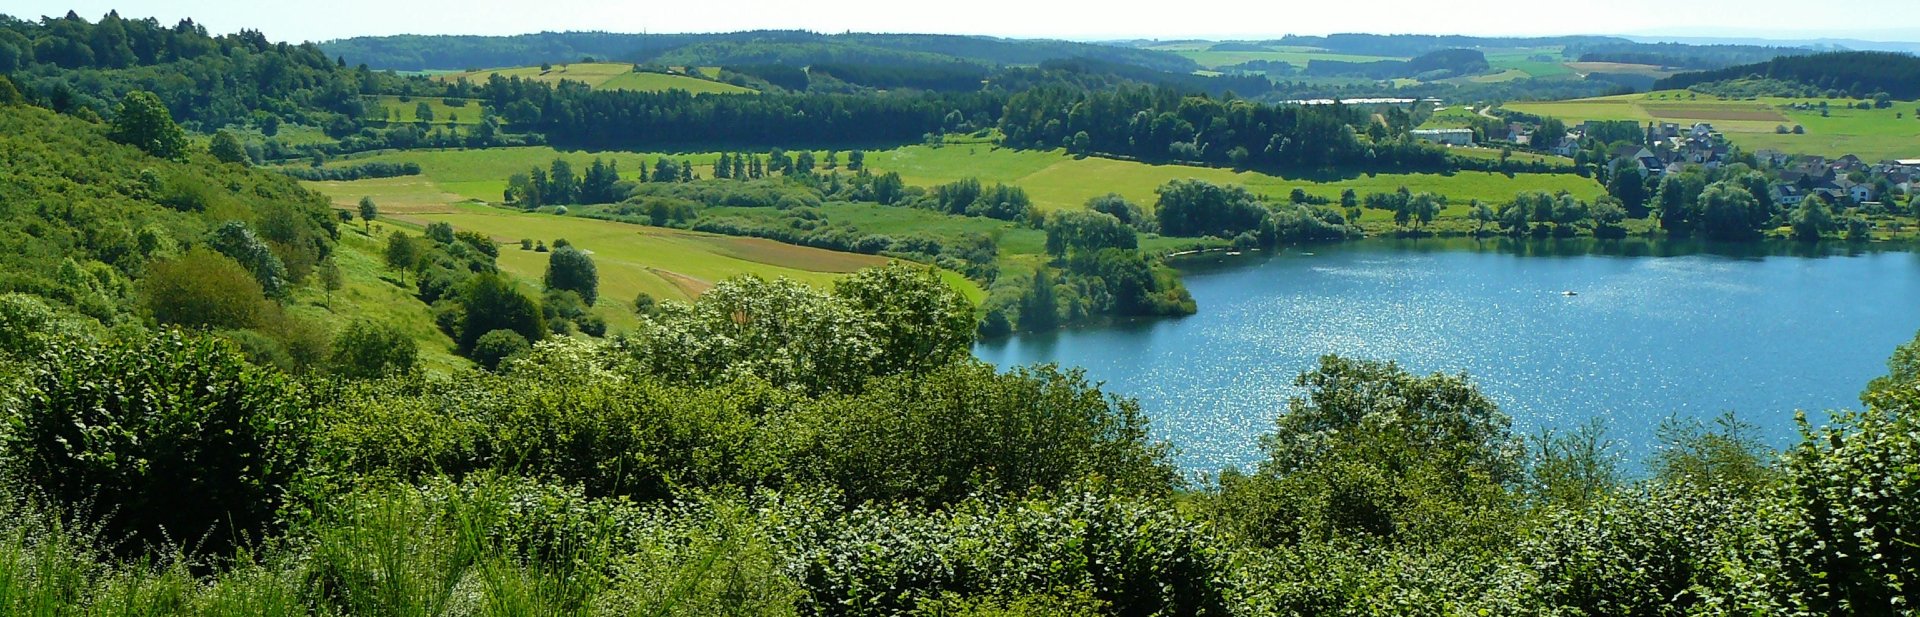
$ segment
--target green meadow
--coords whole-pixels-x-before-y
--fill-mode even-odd
[[[1470,128],[1479,116],[1470,106],[1457,105],[1436,110],[1426,121],[1421,124],[1420,128]]]
[[[1503,70],[1517,70],[1532,78],[1555,78],[1571,76],[1576,72],[1560,59],[1562,48],[1556,47],[1518,48],[1488,50],[1484,52],[1491,67]]]
[[[1292,177],[1258,172],[1178,165],[1159,165],[1094,157],[1072,157],[1061,151],[1012,150],[985,143],[958,143],[938,147],[918,145],[868,153],[867,166],[876,172],[898,172],[908,185],[929,187],[970,177],[1022,187],[1042,209],[1080,208],[1089,198],[1113,192],[1150,207],[1156,199],[1155,189],[1170,181],[1189,178],[1247,186],[1255,192],[1282,199],[1295,188],[1334,200],[1347,188],[1361,194],[1407,189],[1446,195],[1453,201],[1504,202],[1523,190],[1565,191],[1589,200],[1601,195],[1603,189],[1593,180],[1562,174],[1517,174],[1513,176],[1484,172],[1354,175],[1338,177]],[[579,172],[596,157],[612,160],[628,176],[665,156],[692,162],[703,177],[719,153],[662,154],[622,152],[561,152],[545,146],[489,149],[393,152],[336,160],[329,165],[349,165],[367,161],[414,162],[422,166],[423,176],[339,183],[314,183],[330,190],[349,193],[362,187],[379,201],[381,193],[399,203],[427,207],[463,200],[500,202],[509,175],[547,166],[556,158],[568,160]],[[1498,151],[1460,149],[1467,156],[1498,157]],[[1562,158],[1515,154],[1519,160]],[[824,152],[816,152],[816,159],[824,161]]]
[[[1828,116],[1823,118],[1818,110],[1794,110],[1789,105],[1821,101],[1817,99],[1762,98],[1731,100],[1683,91],[1657,92],[1565,101],[1513,103],[1504,105],[1506,109],[1539,115],[1560,117],[1572,124],[1588,120],[1629,120],[1640,122],[1711,123],[1736,144],[1748,150],[1773,149],[1794,153],[1834,157],[1850,154],[1872,161],[1894,158],[1920,158],[1920,102],[1897,102],[1889,109],[1862,110],[1842,107],[1857,102],[1849,99],[1829,100]],[[1778,127],[1803,126],[1806,134],[1778,134]]]
[[[342,167],[367,162],[418,163],[423,171],[422,179],[431,183],[433,189],[467,199],[494,202],[501,201],[509,175],[527,172],[534,167],[548,168],[555,159],[565,159],[580,174],[596,157],[614,162],[624,177],[631,177],[644,168],[650,170],[652,165],[663,157],[670,157],[677,161],[688,161],[700,167],[710,167],[719,153],[642,153],[617,151],[599,152],[561,151],[542,146],[482,149],[390,151],[335,159],[327,166]],[[699,173],[704,176],[710,173],[703,168]]]
[[[364,97],[367,101],[367,119],[403,123],[419,123],[418,110],[420,103],[426,103],[433,114],[431,123],[437,125],[453,124],[466,125],[480,124],[483,116],[482,102],[477,99],[447,99],[439,97],[403,97],[390,95]],[[456,105],[449,105],[447,101],[454,101]]]
[[[596,157],[613,160],[629,176],[665,156],[694,163],[703,177],[718,153],[561,152],[544,146],[494,149],[393,152],[335,160],[329,165],[350,165],[369,161],[412,162],[422,166],[422,175],[346,182],[309,182],[304,184],[329,196],[338,208],[351,209],[363,197],[373,197],[387,221],[415,228],[436,221],[485,234],[502,243],[501,268],[536,286],[545,268],[547,254],[518,249],[521,238],[548,243],[563,238],[595,255],[607,304],[595,309],[617,329],[631,326],[635,320],[624,304],[640,292],[666,299],[691,298],[722,278],[749,273],[826,285],[843,273],[886,262],[885,258],[793,246],[767,240],[721,236],[569,216],[528,213],[484,205],[500,201],[507,176],[563,158],[582,170]],[[909,185],[928,187],[969,177],[1023,187],[1043,209],[1079,208],[1090,198],[1114,191],[1150,208],[1157,198],[1155,190],[1169,181],[1187,178],[1242,185],[1273,200],[1284,200],[1295,188],[1333,200],[1348,188],[1362,195],[1404,188],[1446,195],[1451,203],[1435,228],[1461,227],[1471,200],[1501,203],[1524,190],[1567,191],[1590,201],[1603,193],[1598,183],[1577,176],[1467,172],[1451,174],[1359,174],[1335,178],[1286,177],[1255,172],[1068,156],[1060,151],[1010,150],[979,142],[918,146],[869,153],[866,164],[876,172],[898,172]],[[867,204],[827,204],[820,209],[827,219],[873,233],[896,235],[923,233],[946,237],[978,232],[995,238],[1009,264],[1043,252],[1044,235],[1037,230],[1002,221]],[[1193,245],[1193,239],[1147,237],[1142,248],[1164,253]],[[1373,233],[1392,230],[1391,214],[1368,211],[1359,222]],[[977,302],[985,293],[955,273],[944,274]],[[1498,157],[1497,150],[1460,149],[1467,156]],[[712,208],[709,213],[759,216],[767,213]]]
[[[1015,151],[983,145],[967,146],[912,146],[868,155],[868,165],[878,171],[896,171],[911,185],[927,186],[972,177],[1019,186],[1043,209],[1079,208],[1090,198],[1113,192],[1150,207],[1156,200],[1155,189],[1170,181],[1189,178],[1245,186],[1268,197],[1284,199],[1295,187],[1317,196],[1337,199],[1343,190],[1351,189],[1360,194],[1395,191],[1399,188],[1442,194],[1462,204],[1475,200],[1504,203],[1520,192],[1534,190],[1565,191],[1591,201],[1604,191],[1595,181],[1570,175],[1518,174],[1512,177],[1488,172],[1462,172],[1451,174],[1360,174],[1336,178],[1285,177],[1258,172],[1175,165],[1157,165],[1093,157],[1079,158],[1066,155],[1063,151]]]
[[[386,226],[399,226],[416,232],[430,222],[446,222],[456,229],[486,234],[500,244],[499,268],[537,290],[551,253],[520,249],[521,238],[549,245],[561,238],[593,256],[598,271],[602,301],[595,309],[617,331],[638,323],[629,303],[641,292],[663,300],[689,300],[725,278],[746,274],[772,278],[784,277],[823,287],[847,273],[889,262],[888,258],[790,245],[763,239],[726,236],[569,216],[526,212],[460,202],[437,212],[407,212],[383,217]],[[979,302],[986,295],[977,285],[955,273],[943,272],[943,277],[970,299]],[[359,199],[353,192],[340,192],[343,187],[315,186],[343,207]]]
[[[1365,62],[1406,59],[1396,57],[1349,54],[1334,52],[1319,48],[1299,46],[1268,46],[1266,51],[1210,51],[1215,43],[1205,42],[1201,43],[1174,43],[1149,47],[1156,50],[1173,52],[1193,60],[1208,70],[1255,60],[1286,62],[1300,69],[1313,60],[1321,60],[1355,62]]]
[[[578,63],[552,65],[550,69],[544,71],[538,66],[478,70],[440,75],[440,79],[450,81],[465,79],[473,83],[483,83],[493,75],[553,83],[568,80],[585,83],[595,89],[643,91],[683,90],[696,94],[707,93],[740,94],[757,92],[751,89],[685,75],[635,72],[633,63]]]

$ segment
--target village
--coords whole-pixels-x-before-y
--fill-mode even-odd
[[[1484,136],[1484,145],[1525,148],[1575,159],[1582,165],[1595,157],[1589,155],[1596,139],[1608,144],[1603,153],[1608,178],[1622,166],[1634,166],[1654,184],[1663,176],[1694,166],[1709,169],[1742,162],[1767,173],[1773,180],[1770,190],[1774,203],[1792,207],[1809,198],[1820,198],[1830,204],[1850,207],[1878,203],[1892,196],[1913,195],[1916,183],[1920,183],[1920,158],[1867,161],[1851,154],[1831,159],[1823,156],[1790,154],[1773,148],[1753,151],[1750,158],[1710,123],[1700,122],[1690,126],[1666,122],[1649,123],[1635,131],[1623,131],[1621,124],[1637,124],[1630,121],[1597,121],[1568,127],[1565,136],[1552,145],[1536,145],[1531,142],[1540,125],[1527,122],[1508,122],[1505,131]],[[1416,139],[1453,147],[1475,146],[1477,130],[1461,128],[1418,129],[1409,133]],[[1624,133],[1638,133],[1635,139],[1617,139]]]

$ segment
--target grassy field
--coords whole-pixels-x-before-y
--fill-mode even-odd
[[[1297,68],[1304,68],[1311,60],[1322,60],[1356,62],[1406,59],[1395,57],[1347,54],[1328,51],[1320,48],[1292,46],[1269,46],[1267,51],[1209,51],[1214,43],[1173,43],[1151,47],[1150,49],[1173,52],[1191,59],[1207,69],[1213,69],[1254,60],[1286,62]]]
[[[484,82],[493,75],[554,83],[564,80],[583,82],[596,89],[647,91],[683,90],[693,93],[715,93],[728,94],[757,92],[751,89],[689,76],[654,73],[637,73],[633,71],[634,65],[627,63],[578,63],[552,66],[550,70],[542,71],[538,66],[494,69],[454,73],[438,76],[443,80],[465,79],[475,84]]]
[[[330,305],[326,293],[315,285],[296,286],[294,299],[289,305],[294,312],[312,317],[323,317],[325,322],[337,322],[343,315],[364,316],[393,325],[411,336],[417,343],[422,367],[432,373],[450,374],[471,366],[470,362],[453,354],[453,341],[435,326],[429,309],[413,298],[413,288],[399,280],[396,274],[386,269],[381,254],[381,241],[360,225],[343,226],[332,256],[343,274],[344,288],[332,293]]]
[[[1437,110],[1418,128],[1470,128],[1479,117],[1475,110],[1468,106],[1453,106]]]
[[[1684,92],[1668,91],[1556,102],[1509,103],[1506,108],[1527,113],[1559,117],[1573,123],[1588,120],[1630,120],[1643,123],[1655,121],[1683,123],[1708,122],[1727,135],[1730,140],[1748,150],[1773,149],[1794,153],[1834,156],[1853,154],[1867,160],[1920,157],[1920,120],[1916,120],[1916,102],[1898,102],[1890,109],[1862,110],[1840,108],[1851,100],[1830,101],[1829,117],[1822,117],[1817,110],[1805,111],[1790,109],[1790,104],[1809,102],[1803,99],[1763,98],[1748,100],[1727,100]],[[1778,126],[1804,126],[1805,135],[1777,134]]]
[[[484,233],[502,244],[499,266],[537,288],[549,254],[518,249],[521,238],[547,243],[563,238],[594,255],[601,280],[601,295],[608,300],[595,310],[617,329],[630,327],[636,320],[626,305],[641,291],[662,299],[690,299],[724,278],[749,273],[769,277],[784,276],[812,284],[826,285],[843,273],[886,263],[887,258],[788,245],[768,240],[723,236],[582,218],[529,213],[487,206],[445,189],[429,175],[344,182],[309,182],[303,184],[328,196],[337,208],[353,209],[362,197],[372,197],[381,208],[383,222],[416,229],[430,222],[446,222],[458,229]],[[955,273],[944,273],[951,283],[976,302],[984,298],[984,291]],[[442,165],[438,171],[459,177],[459,165]]]
[[[1598,73],[1639,75],[1659,79],[1681,72],[1656,65],[1618,63],[1610,62],[1567,62],[1566,66],[1576,72],[1582,74]]]
[[[629,72],[609,79],[595,88],[600,89],[658,92],[670,90],[683,90],[695,94],[709,93],[726,94],[752,94],[758,91],[734,85],[686,76],[655,73],[641,73]]]
[[[1075,158],[1058,151],[1015,151],[980,145],[943,147],[913,146],[868,155],[868,165],[878,171],[898,171],[908,184],[926,186],[970,177],[1020,186],[1044,209],[1078,208],[1091,198],[1113,191],[1150,207],[1156,199],[1154,190],[1170,180],[1190,178],[1241,185],[1274,198],[1283,198],[1297,187],[1311,194],[1332,198],[1349,188],[1361,194],[1393,191],[1401,187],[1446,195],[1462,204],[1474,199],[1492,202],[1508,201],[1518,192],[1530,190],[1567,191],[1589,200],[1603,193],[1598,183],[1574,176],[1521,174],[1511,178],[1491,173],[1357,175],[1344,178],[1291,178],[1260,173],[1174,165],[1156,165],[1099,158]]]
[[[706,177],[719,153],[691,153],[661,154],[657,153],[560,151],[543,146],[465,150],[419,150],[382,153],[335,159],[328,166],[341,167],[368,162],[412,162],[420,164],[424,173],[416,178],[431,185],[416,187],[419,192],[434,191],[449,193],[460,198],[493,202],[501,202],[508,176],[517,173],[525,173],[535,166],[547,169],[556,158],[566,160],[581,174],[595,157],[615,162],[624,177],[631,177],[644,168],[650,171],[652,164],[666,155],[677,161],[688,161],[700,168],[696,172]],[[379,190],[407,191],[414,183],[389,178],[393,185],[373,185]]]
[[[433,115],[432,125],[444,125],[450,123],[462,125],[475,125],[481,122],[483,114],[481,102],[477,99],[444,99],[439,97],[410,97],[404,101],[399,96],[389,95],[363,97],[368,101],[367,118],[371,120],[410,123],[418,122],[418,107],[420,103],[427,103]],[[465,103],[459,106],[447,104],[448,100]]]

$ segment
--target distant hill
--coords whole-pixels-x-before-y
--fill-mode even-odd
[[[1896,99],[1909,100],[1920,98],[1920,58],[1910,54],[1891,52],[1838,52],[1808,55],[1779,57],[1766,62],[1731,67],[1719,70],[1678,74],[1655,83],[1655,89],[1683,89],[1702,84],[1747,78],[1769,79],[1797,83],[1821,89],[1836,90],[1861,97],[1883,92]]]
[[[1544,47],[1631,43],[1625,39],[1614,37],[1590,36],[1534,37],[1482,37],[1447,35],[1389,35],[1345,33],[1323,36],[1287,36],[1270,42],[1276,45],[1313,47],[1346,54],[1398,57],[1412,57],[1448,49]]]
[[[1601,62],[1652,65],[1695,70],[1715,70],[1731,66],[1763,62],[1785,55],[1803,55],[1819,51],[1803,47],[1767,46],[1726,44],[1700,45],[1676,43],[1635,43],[1627,42],[1570,46],[1566,52],[1584,62]]]
[[[352,38],[319,43],[327,54],[376,69],[407,70],[463,70],[501,66],[519,66],[578,61],[587,57],[604,60],[698,66],[768,64],[803,66],[821,62],[852,63],[890,63],[910,61],[957,60],[989,66],[1035,65],[1048,60],[1084,57],[1166,71],[1191,71],[1199,68],[1192,61],[1170,53],[1119,46],[1052,40],[1021,40],[976,36],[913,34],[823,34],[801,31],[755,31],[711,34],[630,34],[599,32],[554,32],[509,36],[446,36],[406,35]]]

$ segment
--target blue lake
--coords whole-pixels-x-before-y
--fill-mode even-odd
[[[1756,425],[1776,447],[1794,440],[1793,411],[1804,409],[1817,423],[1828,409],[1856,407],[1865,382],[1885,372],[1885,359],[1920,328],[1920,253],[1775,245],[1719,247],[1631,241],[1371,240],[1234,256],[1215,254],[1179,262],[1200,312],[1186,318],[1146,320],[980,343],[974,354],[1002,366],[1043,362],[1082,367],[1112,393],[1137,398],[1153,420],[1155,435],[1177,446],[1176,462],[1190,473],[1211,473],[1230,466],[1249,468],[1260,456],[1256,442],[1289,397],[1300,393],[1291,380],[1325,354],[1396,361],[1416,372],[1465,372],[1515,419],[1515,430],[1528,435],[1545,428],[1570,428],[1599,417],[1629,462],[1645,460],[1661,421],[1674,416],[1710,419],[1728,410]]]

